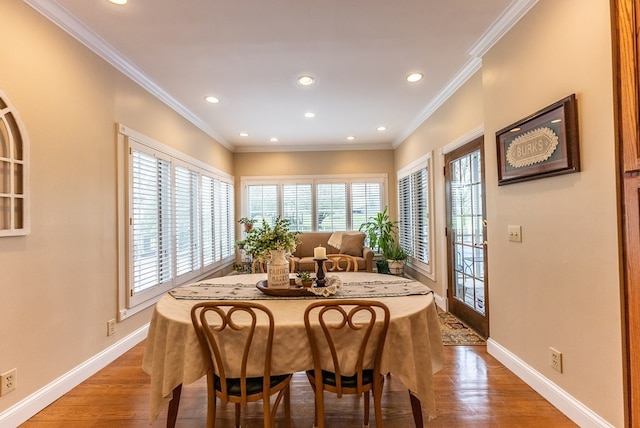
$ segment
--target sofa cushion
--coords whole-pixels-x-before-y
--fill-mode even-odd
[[[365,237],[365,233],[361,232],[349,232],[342,235],[342,240],[340,248],[340,253],[358,257],[363,257],[363,249]]]

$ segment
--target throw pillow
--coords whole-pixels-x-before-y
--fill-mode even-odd
[[[328,241],[327,244],[333,247],[338,250],[340,250],[342,241],[343,232],[333,232]]]
[[[345,254],[358,257],[362,257],[363,253],[363,249],[365,238],[365,234],[360,232],[353,233],[347,233],[343,234],[342,239],[340,251],[343,254]]]

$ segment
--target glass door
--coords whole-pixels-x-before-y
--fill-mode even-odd
[[[469,325],[486,338],[489,334],[488,311],[488,288],[486,270],[486,228],[484,182],[483,141],[482,137],[445,155],[447,219],[448,279],[449,279],[448,300],[450,312]]]

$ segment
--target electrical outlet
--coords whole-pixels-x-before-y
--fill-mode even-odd
[[[514,242],[522,242],[522,229],[520,225],[508,225],[508,235],[509,241]]]
[[[562,357],[562,353],[554,348],[551,347],[549,348],[550,352],[550,364],[552,368],[561,373],[563,372]]]
[[[107,322],[107,336],[110,336],[114,334],[115,333],[116,321],[115,319],[112,319]]]
[[[15,368],[1,375],[0,376],[0,397],[16,389],[17,385],[17,369]]]

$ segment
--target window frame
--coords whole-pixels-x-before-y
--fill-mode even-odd
[[[180,285],[200,279],[234,262],[235,229],[234,178],[230,175],[129,128],[119,123],[117,152],[118,158],[118,258],[119,320],[124,319],[156,303],[164,293]],[[155,157],[169,163],[171,201],[166,213],[170,212],[171,220],[171,272],[169,280],[134,293],[133,264],[133,201],[132,178],[133,170],[132,159],[133,151],[150,154]],[[195,242],[190,243],[193,258],[190,262],[195,268],[178,275],[177,265],[176,204],[176,168],[184,168],[189,171],[188,196],[190,209],[186,212],[190,225],[188,230],[192,235],[195,231]],[[229,248],[223,251],[215,233],[216,225],[210,225],[213,229],[209,238],[213,254],[213,261],[204,266],[204,257],[205,237],[203,233],[205,217],[203,213],[203,176],[211,179],[212,187],[218,189],[220,197],[216,197],[213,189],[213,207],[225,205],[228,212],[218,215],[214,213],[206,219],[215,223],[220,217],[225,224],[217,228],[227,230],[225,237]]]
[[[435,245],[434,232],[435,228],[434,213],[434,191],[433,168],[433,157],[431,151],[403,168],[397,171],[397,187],[398,219],[402,216],[403,194],[400,188],[403,179],[407,177],[411,180],[411,176],[421,170],[426,170],[426,179],[427,223],[427,241],[426,246],[428,250],[429,258],[428,263],[415,258],[412,249],[403,247],[409,254],[406,264],[435,282],[435,268],[436,264],[434,247]],[[414,211],[410,209],[410,214],[412,218],[411,232],[414,241],[420,239],[420,231],[418,227],[418,223],[413,219]],[[413,206],[413,201],[409,201],[409,205]]]
[[[26,128],[17,110],[4,92],[0,89],[0,121],[4,123],[8,139],[8,157],[0,157],[0,162],[7,164],[9,169],[7,173],[8,181],[8,190],[5,194],[0,185],[0,197],[9,201],[9,227],[0,229],[0,237],[17,236],[25,236],[31,233],[30,208],[30,145]],[[21,192],[16,189],[16,177],[14,173],[18,168],[20,170]],[[18,148],[21,152],[23,158],[19,158],[15,152]],[[16,227],[18,215],[21,220],[21,227]],[[5,118],[11,116],[14,127]],[[20,142],[15,142],[17,137]]]
[[[311,184],[312,231],[318,231],[317,210],[317,184],[333,184],[338,183],[345,184],[346,188],[346,230],[358,230],[359,225],[354,228],[352,221],[352,209],[351,186],[354,183],[369,183],[376,182],[380,183],[380,211],[388,204],[388,178],[386,173],[375,173],[373,174],[343,174],[310,176],[304,175],[282,176],[242,176],[240,180],[241,182],[241,217],[249,217],[249,196],[248,187],[252,185],[275,185],[277,197],[277,215],[282,216],[284,211],[283,194],[283,186],[294,184]]]

